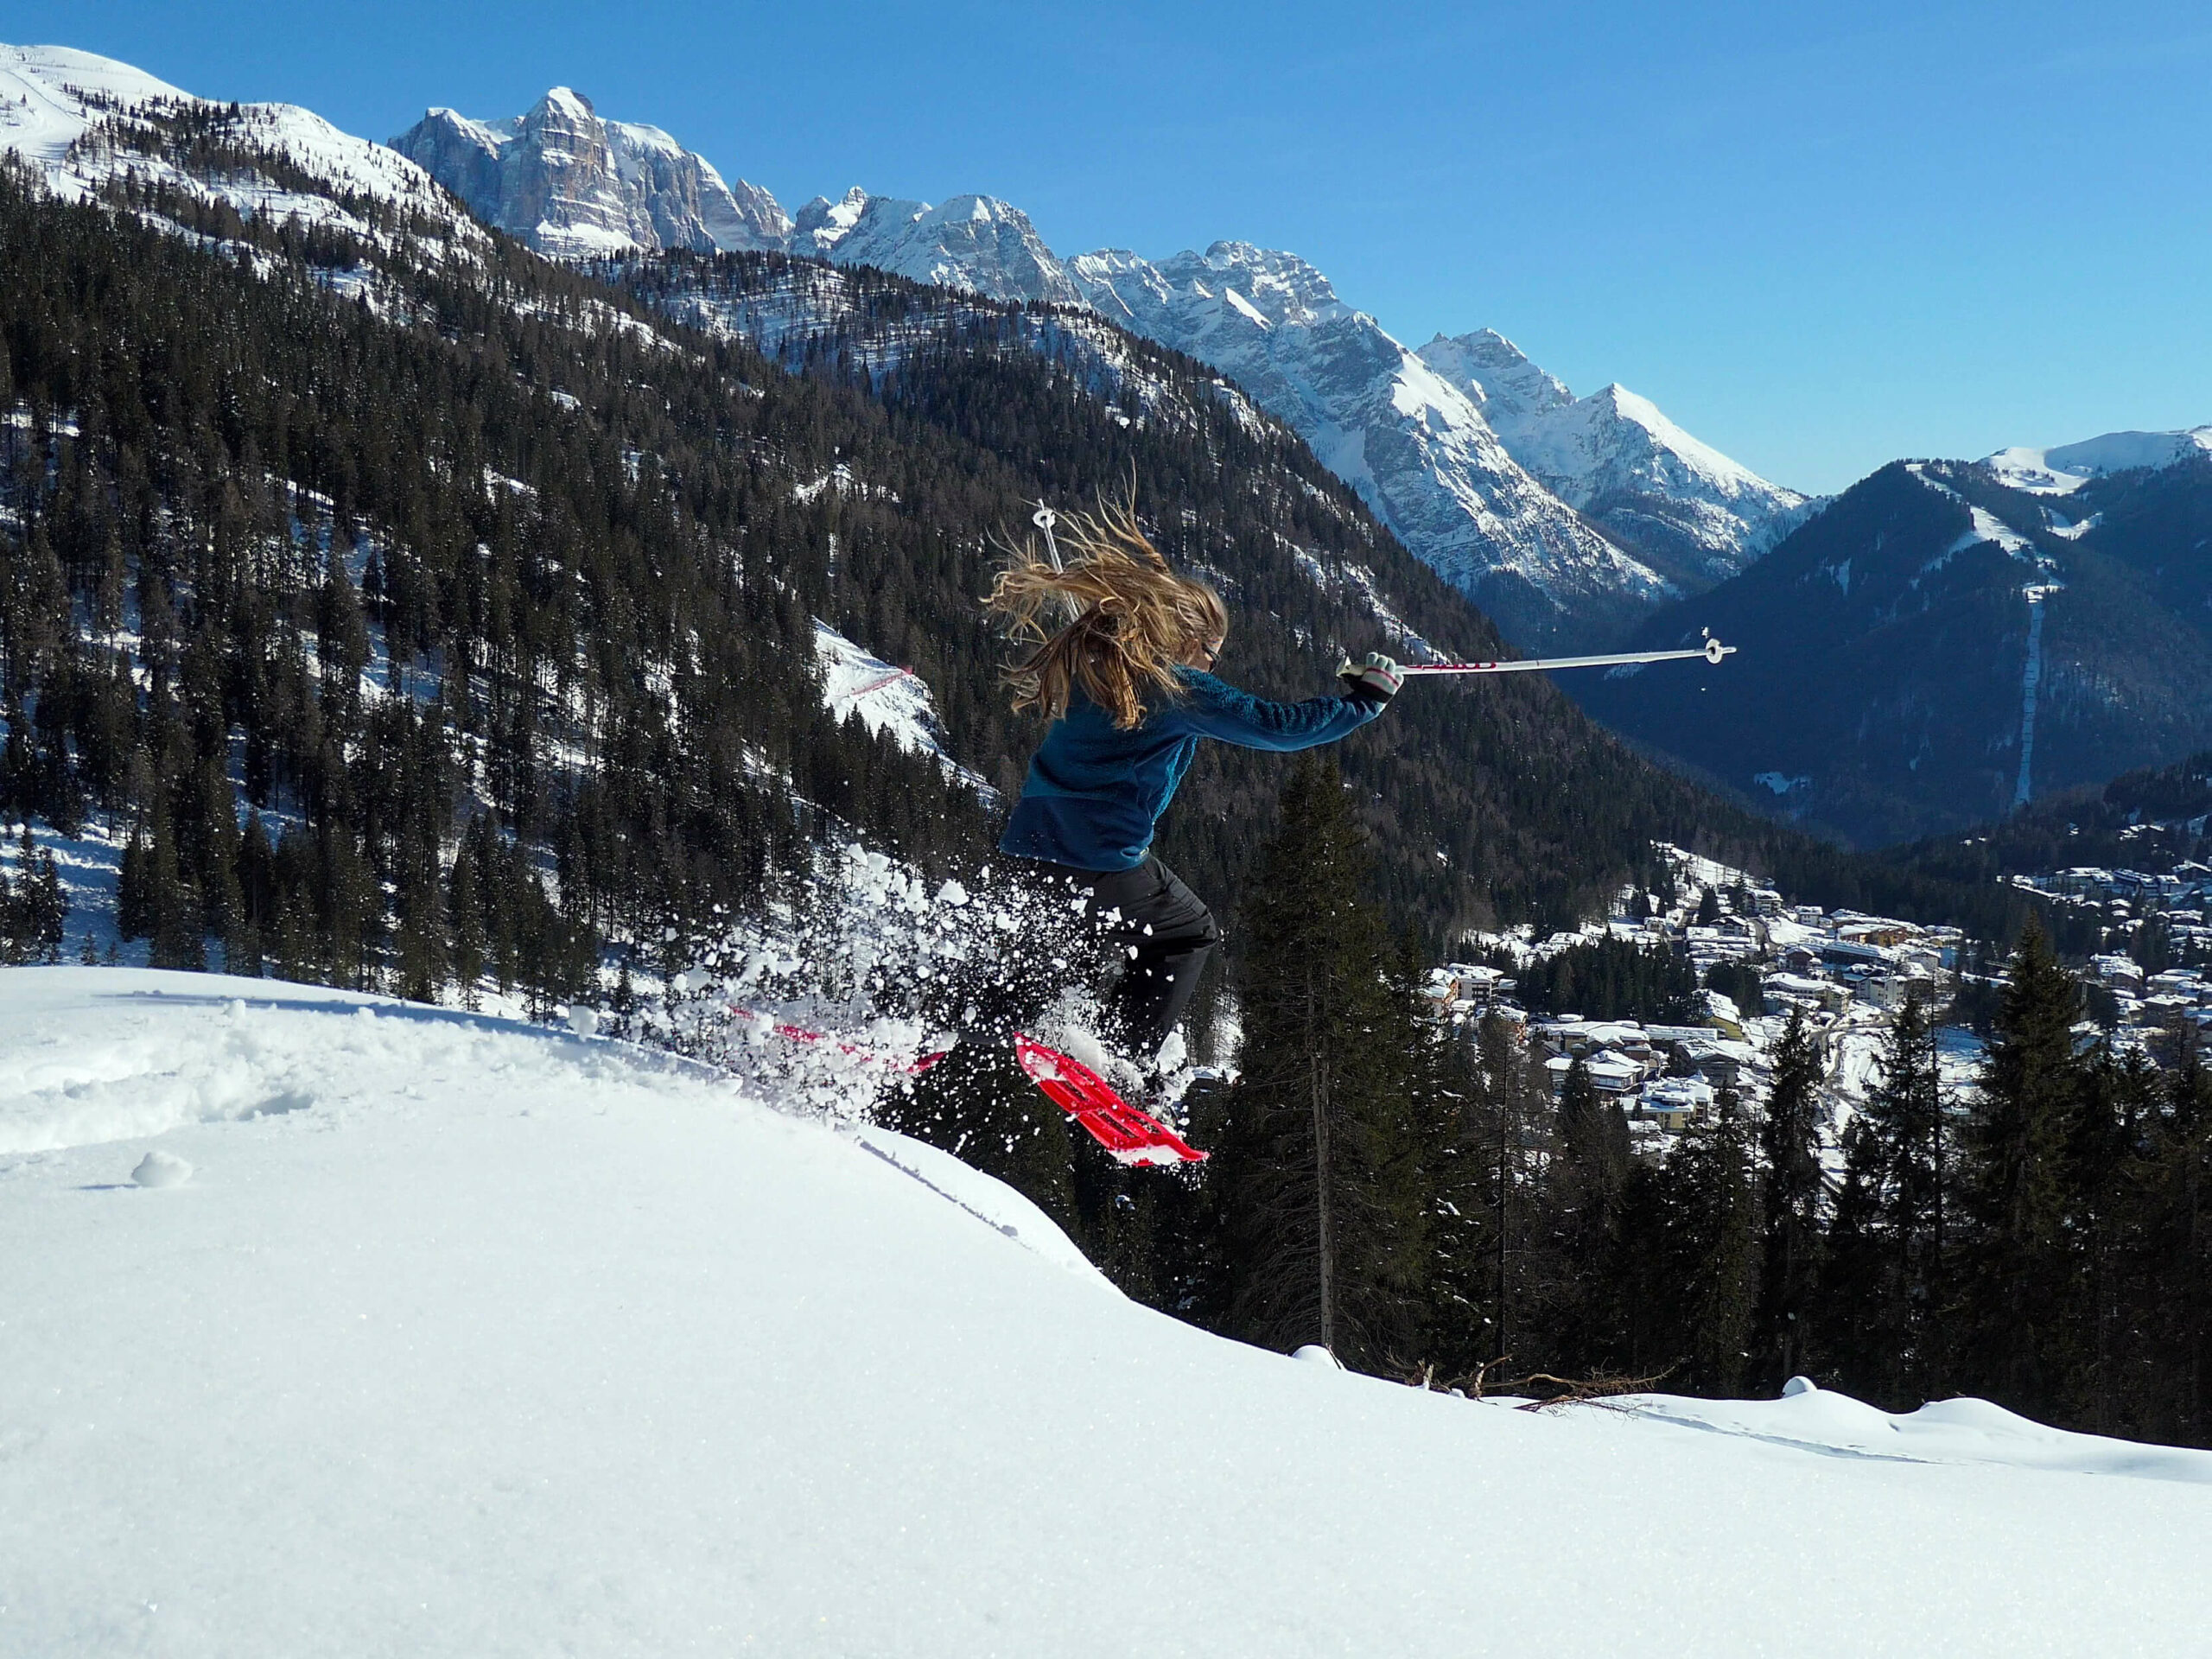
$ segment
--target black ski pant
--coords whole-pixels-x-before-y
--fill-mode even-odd
[[[1155,856],[1148,855],[1141,865],[1123,871],[1092,872],[1037,860],[1037,868],[1090,894],[1088,918],[1096,935],[1122,969],[1107,996],[1109,1033],[1140,1065],[1150,1064],[1187,1008],[1209,954],[1222,942],[1221,931],[1207,907],[1176,874]]]

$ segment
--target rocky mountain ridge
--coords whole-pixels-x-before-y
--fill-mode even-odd
[[[1597,643],[1652,608],[1733,574],[1772,543],[1804,506],[1804,498],[1767,482],[1682,432],[1646,401],[1613,387],[1579,404],[1567,395],[1564,419],[1491,422],[1484,405],[1499,397],[1453,357],[1431,364],[1336,296],[1324,275],[1294,255],[1230,241],[1155,262],[1121,249],[1060,258],[1019,208],[986,195],[957,195],[939,205],[872,195],[856,186],[836,201],[817,196],[791,219],[779,245],[793,253],[877,269],[1002,301],[1084,304],[1134,332],[1193,356],[1245,384],[1260,405],[1293,426],[1422,559],[1491,610],[1515,640],[1529,646]],[[612,192],[611,167],[579,120],[541,118],[553,94],[527,118],[473,124],[438,111],[395,141],[490,221],[558,256],[768,246],[781,209],[753,186],[747,241],[623,230],[645,217],[649,191]],[[496,174],[486,162],[495,138],[503,146]]]
[[[1800,523],[1818,504],[1792,490],[1772,484],[1682,430],[1647,399],[1615,383],[1580,399],[1495,330],[1484,329],[1453,339],[1440,334],[1419,349],[1419,357],[1468,397],[1517,461],[1542,484],[1614,541],[1665,574],[1681,593],[1693,593],[1738,574]]]
[[[573,257],[676,247],[697,251],[782,249],[792,237],[792,222],[771,194],[741,179],[734,188],[707,162],[656,127],[601,119],[588,99],[568,87],[555,87],[525,114],[501,122],[474,121],[447,108],[434,109],[390,146],[422,166],[488,222],[552,256]]]
[[[1495,615],[1510,637],[1523,644],[1604,635],[1677,591],[1663,576],[1599,534],[1522,467],[1468,398],[1361,312],[1341,301],[1322,273],[1298,257],[1238,242],[1223,242],[1156,263],[1120,249],[1079,256],[1066,267],[1089,306],[1134,333],[1179,348],[1234,377],[1263,409],[1288,423],[1421,557]]]

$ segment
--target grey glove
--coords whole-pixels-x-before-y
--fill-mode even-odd
[[[1402,686],[1404,677],[1395,660],[1381,653],[1370,652],[1358,664],[1347,660],[1337,670],[1346,696],[1362,702],[1380,705],[1387,704]]]

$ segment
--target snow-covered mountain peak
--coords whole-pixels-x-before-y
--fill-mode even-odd
[[[2212,425],[2182,430],[2113,432],[2082,442],[2048,448],[2014,447],[1999,450],[1980,463],[2000,482],[2033,494],[2068,495],[2097,476],[2139,469],[2162,469],[2212,452]]]
[[[835,203],[824,196],[817,196],[802,207],[794,218],[791,251],[827,258],[834,246],[856,226],[870,199],[868,192],[856,184]]]
[[[1492,609],[1516,639],[1551,640],[1563,624],[1595,632],[1669,591],[1665,578],[1605,540],[1520,467],[1466,396],[1363,314],[1342,302],[1319,270],[1296,255],[1228,239],[1155,262],[1121,249],[1090,253],[1071,260],[1067,270],[1090,306],[1135,332],[1211,363],[1235,378],[1262,407],[1292,426],[1420,556]]]
[[[803,211],[792,239],[794,250],[827,257],[839,264],[870,265],[938,286],[962,289],[1001,300],[1082,304],[1082,295],[1060,260],[1047,247],[1025,213],[999,199],[974,193],[953,196],[940,205],[868,195],[856,187],[834,207],[819,198]]]
[[[453,136],[494,154],[514,137],[512,131],[503,130],[493,124],[475,120],[448,107],[434,106],[426,111],[423,124],[437,126]]]
[[[1565,384],[1536,365],[1508,339],[1487,327],[1456,339],[1439,334],[1419,351],[1421,358],[1457,385],[1497,426],[1532,411],[1567,406],[1574,397]]]
[[[476,120],[439,107],[393,142],[393,148],[416,160],[480,216],[549,254],[581,258],[669,247],[705,251],[784,248],[791,232],[791,220],[770,194],[741,179],[734,187],[713,167],[657,126],[602,119],[588,98],[571,87],[556,86],[521,116],[494,121]]]
[[[1212,244],[1203,257],[1202,264],[1241,295],[1258,314],[1272,324],[1308,324],[1351,313],[1324,274],[1301,257],[1281,251],[1262,249],[1249,242],[1225,240]]]
[[[43,173],[50,188],[73,198],[94,194],[118,175],[130,175],[205,199],[220,199],[250,219],[298,217],[303,223],[330,225],[373,242],[381,235],[344,206],[346,197],[367,197],[442,224],[463,241],[482,236],[423,169],[395,151],[339,130],[311,111],[288,104],[212,104],[126,63],[67,48],[0,46],[0,149],[17,153]],[[250,149],[276,153],[322,187],[315,192],[277,183],[231,162],[194,168],[171,159],[162,147],[118,143],[102,124],[121,123],[144,130],[187,110],[219,113],[220,137]]]
[[[1648,399],[1616,383],[1580,399],[1502,334],[1488,327],[1456,338],[1437,335],[1419,353],[1477,406],[1515,458],[1545,485],[1620,543],[1688,586],[1703,586],[1733,575],[1801,522],[1808,505],[1802,494],[1771,483],[1683,430]]]

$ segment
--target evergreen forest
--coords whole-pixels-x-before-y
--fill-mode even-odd
[[[1764,1102],[1720,1089],[1714,1106],[1656,1156],[1636,1150],[1625,1112],[1576,1061],[1559,1090],[1504,1020],[1441,1026],[1420,991],[1415,963],[1361,887],[1365,846],[1330,759],[1298,764],[1261,863],[1270,878],[1247,904],[1240,1080],[1193,1097],[1192,1134],[1216,1154],[1199,1173],[1123,1172],[1045,1116],[984,1147],[982,1161],[1036,1197],[1133,1294],[1227,1334],[1277,1349],[1323,1342],[1351,1367],[1429,1387],[1555,1399],[1632,1388],[1756,1398],[1802,1375],[1893,1411],[1968,1394],[2057,1426],[2177,1444],[2212,1446],[2212,1065],[2184,1038],[2171,1068],[2081,1039],[2081,988],[2032,922],[2014,947],[1978,1076],[1942,1077],[1933,1006],[1910,999],[1887,1035],[1877,1084],[1842,1134],[1840,1160],[1824,1156],[1821,1039],[1801,1017],[1789,1025]]]

